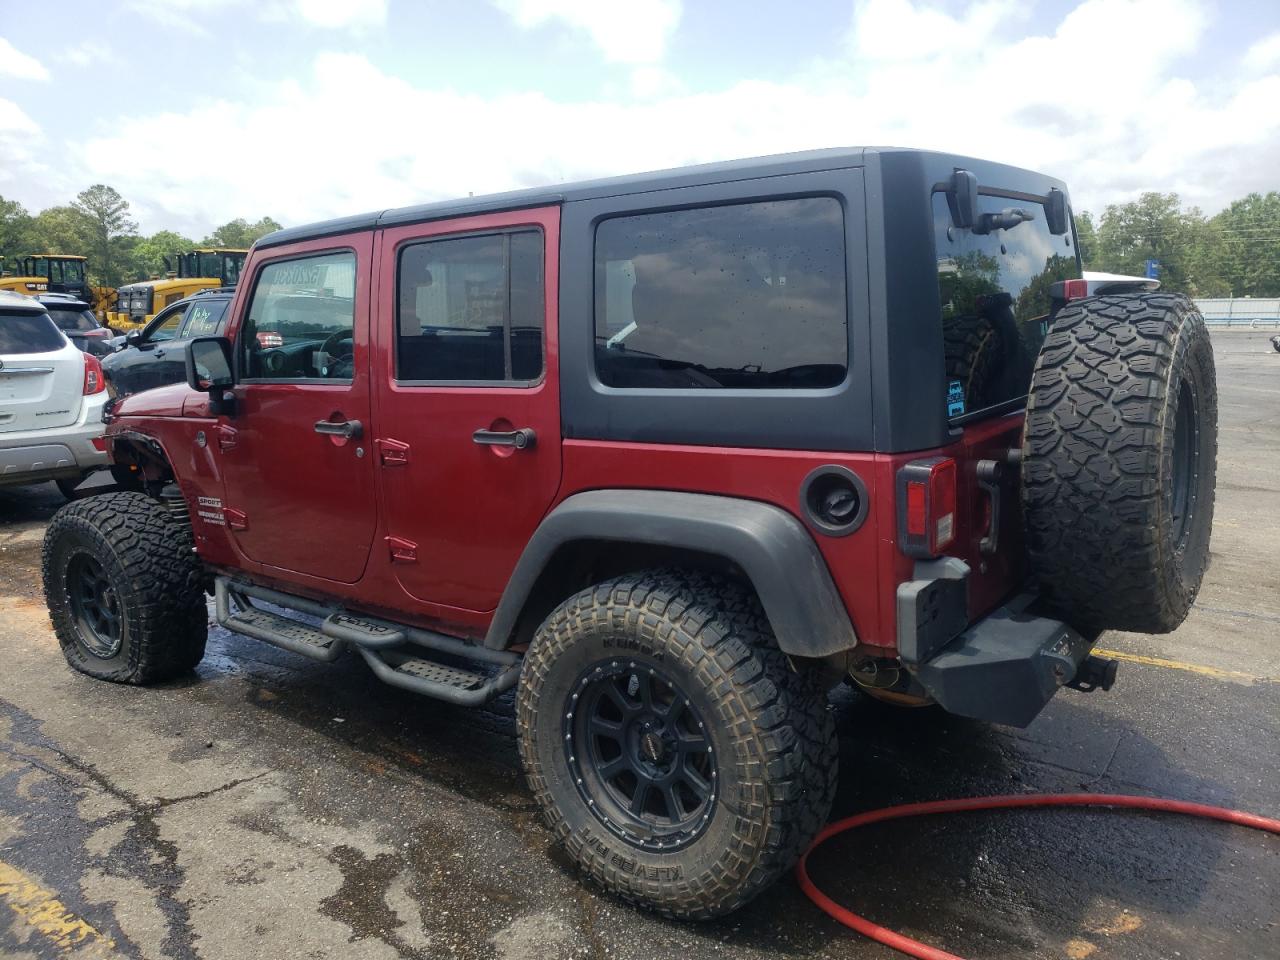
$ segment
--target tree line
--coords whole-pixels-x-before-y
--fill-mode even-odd
[[[1280,191],[1265,194],[1253,193],[1234,202],[1218,214],[1207,218],[1197,207],[1183,208],[1177,193],[1145,193],[1132,202],[1107,206],[1097,221],[1087,212],[1075,217],[1081,256],[1087,269],[1143,276],[1146,260],[1157,260],[1163,288],[1197,297],[1280,297]]]
[[[4,269],[12,273],[20,268],[16,258],[39,253],[69,254],[87,256],[89,279],[92,284],[116,287],[129,282],[160,276],[166,271],[165,257],[174,265],[173,255],[201,246],[248,248],[259,238],[282,227],[276,220],[265,216],[252,223],[241,217],[223,224],[199,241],[165,229],[146,236],[140,233],[127,201],[112,187],[98,183],[80,192],[70,204],[46,208],[33,216],[19,203],[0,196],[0,255],[5,256]]]
[[[1184,208],[1177,193],[1144,193],[1135,201],[1107,206],[1098,218],[1084,211],[1075,217],[1084,269],[1142,276],[1148,259],[1158,261],[1163,288],[1197,297],[1280,297],[1280,191],[1265,194],[1251,193],[1210,218],[1195,207]],[[98,183],[84,190],[68,205],[51,207],[32,216],[19,203],[0,197],[0,251],[12,272],[17,256],[45,252],[88,256],[92,282],[110,286],[160,275],[165,271],[164,257],[199,246],[248,247],[258,238],[281,227],[279,223],[265,216],[252,223],[241,217],[222,225],[198,242],[167,229],[147,236],[140,234],[128,202],[112,187]]]

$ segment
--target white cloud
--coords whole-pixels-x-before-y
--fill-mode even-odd
[[[258,18],[272,22],[286,22],[301,21],[321,29],[361,29],[384,25],[386,18],[388,0],[129,0],[129,9],[169,28],[189,33],[204,34],[208,32],[201,20],[212,15],[225,16],[239,8],[251,7]]]
[[[652,63],[662,59],[668,42],[682,16],[682,0],[630,0],[626,3],[613,3],[606,0],[491,0],[501,9],[510,15],[521,28],[530,29],[558,20],[575,29],[586,32],[608,60],[623,63]]]
[[[630,84],[564,101],[536,92],[484,96],[408,83],[355,53],[322,53],[306,75],[258,86],[252,100],[218,102],[184,112],[147,115],[130,107],[128,142],[108,133],[59,155],[58,170],[34,174],[0,141],[0,170],[69,195],[91,182],[109,182],[131,200],[146,231],[170,226],[196,235],[235,216],[271,215],[289,224],[415,202],[705,161],[843,144],[894,143],[981,156],[1056,174],[1071,184],[1076,207],[1094,210],[1146,190],[1175,190],[1210,213],[1251,190],[1275,189],[1280,145],[1280,70],[1198,85],[1191,77],[1206,17],[1196,0],[1088,0],[1032,37],[998,4],[948,20],[902,0],[871,0],[857,9],[863,37],[853,28],[847,57],[810,64],[782,81],[744,80],[719,89],[690,92],[658,66],[641,65],[622,72]],[[936,44],[924,60],[876,55],[910,24],[967,37],[966,45]],[[190,152],[179,165],[164,150],[138,151],[136,142],[207,142],[208,130],[218,130],[218,149]],[[350,117],[359,117],[361,129],[396,131],[372,141],[351,132]],[[1132,37],[1142,27],[1143,56],[1132,57]],[[113,117],[103,116],[103,130],[121,129]]]
[[[1280,65],[1280,32],[1276,32],[1254,43],[1246,52],[1242,61],[1245,67],[1251,71],[1260,72]]]
[[[57,60],[79,67],[96,66],[107,67],[110,49],[105,43],[93,40],[86,40],[60,50],[55,55]]]
[[[0,98],[0,135],[6,134],[11,135],[34,134],[39,132],[40,128],[17,104],[4,98]]]
[[[0,75],[23,80],[48,81],[49,72],[40,61],[16,48],[6,39],[0,36]]]

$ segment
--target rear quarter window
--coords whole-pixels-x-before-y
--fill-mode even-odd
[[[65,345],[66,340],[46,313],[10,313],[0,312],[0,355],[44,353],[59,350]]]
[[[595,351],[597,376],[603,385],[622,388],[729,389],[829,388],[843,383],[849,369],[843,211],[838,199],[819,196],[677,210],[611,218],[597,226],[595,253]]]
[[[1043,205],[1034,201],[991,195],[979,196],[979,214],[1010,214],[1002,219],[1013,225],[983,233],[977,229],[954,227],[946,193],[934,192],[932,203],[944,350],[946,366],[949,417],[974,414],[1022,398],[1028,393],[1033,366],[1051,321],[1053,283],[1081,276],[1071,237],[1050,234]]]

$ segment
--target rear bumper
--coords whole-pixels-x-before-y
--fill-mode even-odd
[[[107,453],[95,447],[93,441],[104,436],[103,412],[108,394],[104,391],[84,400],[78,422],[65,427],[0,434],[0,485],[32,483],[72,476],[107,465]]]
[[[906,582],[899,587],[899,643],[904,662],[926,692],[950,713],[1018,727],[1027,727],[1060,688],[1074,680],[1097,638],[1085,635],[1060,620],[1030,612],[1037,597],[1024,593],[956,634],[949,629],[963,613],[965,598],[962,570],[951,567],[952,576]]]

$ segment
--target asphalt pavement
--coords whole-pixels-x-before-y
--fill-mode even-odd
[[[44,526],[63,500],[49,485],[0,489],[0,956],[20,958],[499,958],[896,958],[823,917],[788,877],[750,907],[723,921],[695,924],[658,920],[582,885],[543,826],[519,772],[509,701],[478,712],[452,708],[380,684],[357,659],[324,666],[215,629],[199,671],[179,682],[143,690],[95,682],[64,665],[40,595],[39,551]],[[1100,644],[1123,659],[1112,693],[1061,693],[1029,728],[1021,731],[877,704],[845,691],[833,698],[842,742],[835,817],[899,802],[996,793],[1079,790],[1175,797],[1280,815],[1280,360],[1264,334],[1215,333],[1221,403],[1218,494],[1211,567],[1195,609],[1180,630],[1163,637],[1108,633]],[[812,859],[813,877],[836,899],[898,930],[971,958],[1156,958],[1280,958],[1280,839],[1236,827],[1141,813],[1071,810],[974,814],[882,824],[832,841]]]

